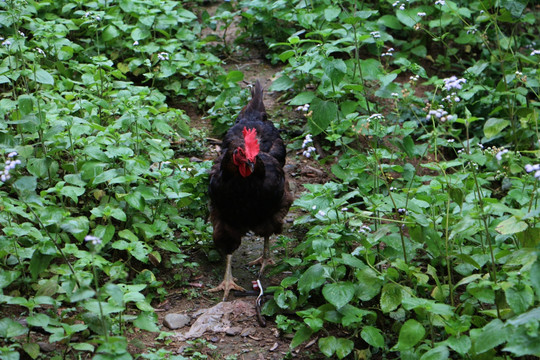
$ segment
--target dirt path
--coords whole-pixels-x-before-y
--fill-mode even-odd
[[[190,323],[182,328],[172,330],[171,342],[165,346],[180,355],[195,357],[196,351],[209,359],[282,359],[287,356],[298,358],[305,358],[309,351],[303,347],[290,351],[291,336],[282,336],[276,326],[274,319],[267,319],[267,327],[260,327],[255,312],[255,296],[244,296],[236,297],[232,293],[226,303],[220,301],[221,294],[208,293],[207,290],[221,282],[224,270],[224,261],[217,263],[209,263],[205,255],[201,253],[195,254],[195,261],[199,263],[201,269],[189,281],[191,288],[178,289],[177,293],[170,294],[166,302],[159,306],[158,314],[161,325],[169,314],[178,314],[189,315]],[[244,72],[244,85],[251,85],[258,79],[265,89],[264,102],[271,119],[275,122],[280,122],[275,118],[283,116],[289,119],[297,119],[303,115],[285,107],[279,99],[280,94],[267,91],[281,68],[267,63],[257,51],[253,50],[253,57],[236,59],[225,66],[228,71],[237,70]],[[257,278],[258,267],[246,264],[262,254],[262,239],[255,236],[245,236],[238,250],[233,255],[233,274],[237,279],[237,283],[247,289],[251,289],[252,281]],[[288,153],[286,169],[290,178],[291,188],[296,198],[303,189],[302,184],[327,181],[327,176],[312,170],[318,166],[309,159],[300,159],[294,151]],[[295,239],[291,226],[296,216],[291,211],[286,219],[284,235]],[[270,277],[266,275],[262,281],[265,288],[270,285],[277,285],[285,275],[278,274]],[[191,127],[200,128],[211,126],[208,121],[191,113],[192,117]],[[272,238],[272,258],[279,259],[285,250],[275,246],[275,237]],[[235,36],[238,29],[234,24],[228,30],[229,36]],[[217,6],[207,8],[210,14],[214,13]],[[317,358],[311,354],[310,358]],[[196,336],[189,337],[190,333]]]

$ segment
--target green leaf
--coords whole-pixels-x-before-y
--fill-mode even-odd
[[[398,342],[394,348],[401,351],[411,349],[420,341],[422,340],[425,334],[425,328],[417,321],[413,319],[410,319],[405,322],[401,328],[399,333]]]
[[[20,95],[18,99],[18,105],[21,117],[28,115],[33,111],[33,97],[29,95]]]
[[[358,292],[357,296],[363,301],[368,301],[378,295],[382,286],[383,282],[371,268],[366,267],[356,273]]]
[[[157,325],[157,319],[158,321],[157,314],[154,312],[141,312],[138,317],[134,320],[133,325],[143,330],[145,330],[151,332],[159,332],[160,330],[158,326]]]
[[[74,218],[69,218],[61,222],[61,228],[65,231],[70,233],[74,235],[81,234],[86,235],[89,230],[89,221],[87,217],[83,216],[81,216]]]
[[[318,264],[313,265],[304,272],[298,281],[298,291],[303,295],[308,294],[312,290],[318,288],[323,285],[326,281],[324,274],[324,268],[320,263],[316,263]]]
[[[335,6],[328,6],[324,11],[324,16],[327,22],[328,21],[332,21],[337,18],[340,14],[341,13],[341,9],[339,7]]]
[[[325,299],[334,306],[339,309],[351,301],[355,293],[355,285],[349,282],[339,282],[324,285],[322,293]]]
[[[426,352],[421,356],[420,360],[444,360],[448,359],[449,355],[449,351],[447,347],[443,345],[442,346],[438,346]]]
[[[169,252],[180,253],[182,253],[177,244],[170,240],[166,239],[164,240],[156,240],[156,245],[160,248]]]
[[[150,31],[147,29],[136,28],[131,32],[131,36],[134,41],[139,41],[145,39],[151,35]]]
[[[107,25],[103,31],[102,36],[102,40],[106,42],[116,38],[120,36],[121,34],[119,30],[113,25]]]
[[[361,336],[364,341],[370,345],[377,348],[383,348],[385,344],[384,339],[384,338],[381,333],[381,332],[378,328],[371,326],[364,326],[361,333]]]
[[[41,68],[39,68],[35,71],[35,75],[32,71],[29,76],[30,79],[42,84],[50,85],[54,85],[54,79],[52,75],[50,74],[45,70]]]
[[[0,319],[0,337],[5,339],[9,339],[23,335],[27,334],[28,328],[22,325],[18,322],[6,317],[7,318]]]
[[[326,130],[331,122],[337,118],[338,105],[330,101],[324,101],[318,98],[314,98],[311,104],[311,109],[313,112],[312,116],[308,120],[308,125],[309,125],[311,134],[315,136]]]
[[[287,76],[284,75],[279,78],[275,80],[272,84],[269,89],[271,91],[284,91],[289,89],[293,87],[294,86],[294,82]]]
[[[515,314],[519,314],[523,313],[529,309],[532,305],[534,300],[534,293],[531,287],[527,285],[522,284],[518,284],[506,289],[505,294],[507,302],[510,307]]]
[[[469,337],[465,335],[460,335],[462,336],[458,337],[453,336],[447,339],[445,342],[448,346],[461,355],[463,355],[468,354],[471,347],[471,341]]]
[[[471,331],[471,339],[473,343],[473,349],[476,354],[480,354],[489,350],[493,349],[498,346],[506,342],[507,336],[507,332],[502,321],[497,318],[489,323],[483,328],[475,332]]]
[[[78,197],[84,194],[85,190],[85,188],[73,186],[64,186],[59,192],[60,194],[69,198],[75,203],[77,203],[78,199]]]
[[[227,75],[226,79],[230,82],[234,82],[234,83],[242,81],[244,78],[244,73],[240,71],[236,71],[230,71]]]
[[[54,256],[41,254],[40,250],[36,250],[33,254],[29,266],[30,273],[33,280],[36,280],[41,273],[48,267]]]
[[[518,220],[515,216],[512,216],[498,224],[496,228],[496,231],[504,235],[511,235],[525,231],[528,227],[528,224],[526,222]]]
[[[489,139],[498,135],[508,126],[510,125],[510,121],[504,119],[494,118],[489,118],[484,125],[484,133],[485,137]]]
[[[403,10],[397,10],[396,13],[397,18],[400,22],[408,27],[412,28],[421,20],[420,16],[417,15],[418,12],[416,8],[409,8],[411,9]]]
[[[332,357],[334,354],[336,350],[337,344],[337,340],[334,336],[330,336],[325,338],[320,338],[318,341],[318,346],[322,353],[328,357]]]
[[[17,270],[17,271],[12,270],[12,271],[5,270],[0,272],[0,289],[3,289],[10,285],[15,280],[20,277],[21,272]]]
[[[378,24],[381,24],[385,26],[394,30],[401,30],[403,27],[397,18],[393,15],[382,15],[377,21]]]
[[[40,348],[38,344],[37,343],[29,342],[23,344],[23,350],[33,359],[37,359],[40,354]]]
[[[310,338],[313,333],[311,329],[307,326],[306,325],[302,325],[296,332],[291,342],[290,347],[294,349],[295,348],[302,343],[306,341]]]
[[[50,173],[53,175],[55,175],[59,167],[57,162],[50,158],[30,158],[27,163],[27,170],[33,175],[39,178],[48,178]]]
[[[28,316],[26,320],[29,325],[33,327],[39,327],[44,328],[48,326],[51,320],[51,319],[48,315],[41,313],[36,313],[36,314]]]
[[[380,300],[381,310],[385,313],[391,312],[397,308],[401,304],[402,296],[402,292],[401,287],[393,283],[388,283],[383,286]]]
[[[305,91],[307,92],[302,92],[293,98],[289,101],[289,104],[295,106],[309,104],[315,97],[315,93],[310,91]]]

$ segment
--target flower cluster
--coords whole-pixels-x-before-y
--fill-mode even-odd
[[[540,50],[533,50],[530,55],[531,56],[540,55]]]
[[[4,182],[8,181],[11,177],[10,172],[16,168],[16,166],[21,164],[21,161],[14,158],[19,154],[16,152],[11,152],[7,154],[7,159],[5,162],[4,170],[0,173],[0,181]]]
[[[166,52],[161,52],[157,54],[158,58],[158,59],[162,61],[169,60],[169,54]]]
[[[446,96],[443,100],[448,102],[451,103],[456,103],[461,101],[460,97],[455,94],[457,93],[453,92],[452,93]]]
[[[393,56],[394,48],[389,48],[387,51],[387,52],[381,54],[382,57],[387,56]]]
[[[313,143],[312,136],[311,134],[307,134],[302,144],[302,148],[306,150],[303,151],[303,155],[307,158],[310,158],[312,153],[316,151],[316,150],[311,144]]]
[[[400,2],[400,0],[398,0],[394,2],[392,6],[395,7],[399,5],[399,9],[401,10],[405,10],[405,4]]]
[[[369,116],[368,121],[369,122],[373,120],[380,120],[384,119],[384,116],[382,114],[376,113]]]
[[[0,41],[2,41],[2,46],[8,47],[12,44],[10,40],[9,39],[5,39],[5,41],[3,37],[0,37]]]
[[[419,79],[419,75],[412,75],[414,76],[410,76],[410,82],[414,83],[418,81]]]
[[[445,6],[444,5],[446,4],[445,1],[446,0],[437,0],[436,2],[435,0],[435,5]]]
[[[501,161],[502,160],[502,156],[510,151],[507,149],[502,149],[502,150],[498,152],[495,156],[498,161]]]
[[[424,12],[419,12],[418,11],[417,16],[421,17],[425,17],[427,14]]]
[[[380,38],[381,36],[379,31],[374,31],[370,33],[371,36],[376,39]]]
[[[98,245],[102,243],[102,240],[98,237],[92,235],[88,235],[84,237],[86,242],[91,242],[94,246]]]
[[[467,82],[467,80],[463,78],[459,78],[459,79],[455,76],[451,76],[453,77],[443,79],[443,80],[445,84],[445,89],[448,91],[452,91],[450,90],[455,89],[459,90],[462,89],[462,84]]]
[[[527,173],[530,173],[534,171],[534,176],[536,179],[540,179],[540,164],[538,164],[530,165],[532,164],[528,164],[524,166]]]
[[[362,225],[359,231],[361,233],[365,234],[372,231],[372,230],[369,226],[365,225]]]
[[[308,104],[304,104],[306,105],[299,106],[294,110],[299,111],[308,112],[309,111],[310,105]]]
[[[441,122],[450,121],[457,119],[457,115],[451,115],[446,111],[442,105],[440,105],[439,108],[435,109],[430,109],[426,117],[426,120],[430,120],[432,116],[433,116],[441,121]]]

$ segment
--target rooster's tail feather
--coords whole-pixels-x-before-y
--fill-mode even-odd
[[[252,121],[263,121],[267,120],[267,116],[263,101],[263,89],[261,84],[259,80],[257,80],[254,86],[251,90],[252,99],[250,101],[241,111],[237,119],[237,123],[245,120]]]

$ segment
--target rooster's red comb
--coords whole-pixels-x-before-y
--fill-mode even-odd
[[[256,129],[248,129],[244,126],[243,132],[245,147],[246,156],[248,160],[253,161],[255,160],[255,156],[258,154],[260,149],[258,140],[257,135]]]

